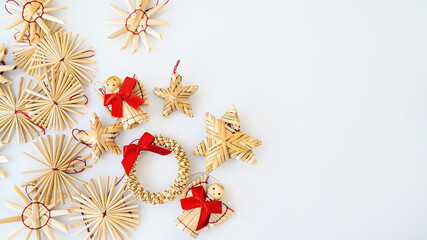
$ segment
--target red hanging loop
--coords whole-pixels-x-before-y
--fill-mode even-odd
[[[41,229],[47,225],[51,218],[51,210],[44,204],[40,202],[32,202],[26,206],[23,211],[21,215],[21,220],[24,226],[31,230],[37,230]],[[48,218],[44,224],[39,227],[35,228],[30,226],[26,224],[24,218],[25,212],[29,206],[33,205],[34,204],[42,205],[48,212]]]
[[[10,2],[14,2],[17,6],[20,6],[19,3],[14,0],[8,0],[6,1],[4,6],[7,13],[11,15],[12,15],[12,12],[9,11],[7,7],[6,3]]]

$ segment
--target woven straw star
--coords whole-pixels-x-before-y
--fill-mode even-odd
[[[18,67],[15,65],[6,65],[3,59],[4,59],[8,52],[8,50],[3,43],[0,47],[0,83],[3,84],[10,84],[11,82],[11,80],[3,76],[3,73],[7,71],[11,71],[16,69]],[[3,91],[3,87],[1,84],[1,88],[2,90],[1,93]]]
[[[4,16],[3,19],[12,18],[20,18],[6,28],[7,30],[11,29],[20,24],[23,23],[20,31],[17,37],[17,41],[21,41],[25,35],[25,34],[29,28],[30,35],[29,38],[34,39],[36,35],[36,25],[43,29],[46,34],[50,34],[50,29],[49,29],[47,21],[50,21],[62,24],[65,24],[64,21],[46,13],[55,11],[60,10],[67,8],[65,6],[53,7],[48,7],[46,6],[52,2],[52,0],[20,0],[22,6],[15,2],[17,4],[11,4],[15,1],[6,1],[6,7],[15,10],[19,12],[14,14]]]
[[[9,162],[10,160],[6,157],[8,156],[2,155],[0,155],[0,163]],[[0,170],[0,176],[4,178],[7,178],[7,172],[1,169]],[[6,143],[2,142],[0,142],[0,148],[2,148],[6,145],[7,145]]]
[[[76,139],[84,142],[90,145],[92,149],[92,163],[95,165],[104,151],[108,151],[113,153],[117,155],[121,154],[121,150],[114,141],[118,134],[123,128],[123,125],[119,122],[114,124],[107,127],[103,127],[96,113],[92,113],[90,122],[91,124],[91,128],[89,132],[84,131],[80,131],[75,134]]]
[[[130,234],[125,230],[135,231],[139,223],[139,204],[130,205],[138,200],[129,192],[125,184],[116,190],[117,180],[116,176],[110,186],[110,177],[108,177],[105,185],[103,187],[101,177],[98,177],[98,187],[92,178],[90,181],[90,186],[84,185],[87,194],[75,195],[71,204],[75,206],[70,208],[73,212],[77,212],[79,215],[70,217],[70,220],[79,220],[81,221],[72,225],[71,228],[85,224],[75,235],[82,233],[87,231],[86,238],[102,239],[106,240],[110,238],[117,239],[131,238]]]
[[[233,104],[221,119],[218,119],[209,113],[206,113],[206,126],[207,138],[203,141],[194,149],[193,154],[206,157],[206,171],[211,172],[231,158],[239,159],[250,164],[257,164],[256,160],[252,150],[254,148],[261,145],[261,141],[246,134],[240,131],[240,121],[238,117],[236,108]]]
[[[40,160],[25,152],[24,155],[39,163],[45,167],[44,169],[26,171],[22,174],[39,173],[39,175],[22,184],[23,187],[37,182],[34,186],[28,193],[34,192],[35,195],[40,196],[39,199],[44,203],[49,204],[53,201],[56,202],[59,196],[62,204],[65,204],[64,197],[64,192],[71,200],[72,196],[68,187],[69,186],[76,192],[80,193],[80,191],[71,180],[74,180],[83,184],[88,184],[72,175],[73,174],[81,172],[87,168],[91,168],[91,165],[86,165],[86,161],[90,156],[90,154],[81,157],[77,156],[87,147],[83,144],[79,149],[80,142],[77,142],[71,147],[72,138],[69,138],[64,146],[65,134],[60,135],[54,134],[53,138],[49,135],[46,136],[32,143],[33,146],[37,151],[43,160]],[[76,165],[83,162],[84,166],[76,166]]]
[[[45,204],[38,201],[38,196],[33,194],[32,199],[30,199],[14,184],[14,191],[24,205],[5,200],[7,206],[11,209],[17,211],[20,215],[8,218],[0,219],[0,224],[15,222],[21,222],[21,224],[14,229],[10,234],[5,237],[5,239],[12,239],[20,233],[26,230],[25,237],[20,239],[29,239],[33,233],[36,239],[42,239],[42,231],[46,236],[48,240],[56,240],[51,228],[58,230],[65,233],[68,233],[67,225],[55,219],[57,217],[70,214],[71,213],[68,209],[52,210],[59,203]]]
[[[108,23],[113,24],[118,24],[124,26],[107,38],[113,39],[126,33],[126,38],[121,50],[126,49],[132,38],[132,54],[138,51],[139,39],[140,37],[146,49],[149,54],[151,51],[151,47],[149,43],[147,38],[147,34],[151,35],[159,39],[163,39],[162,38],[161,34],[154,30],[151,26],[160,25],[168,25],[168,23],[163,20],[151,19],[152,16],[165,6],[164,4],[160,4],[148,9],[147,9],[149,4],[152,0],[145,0],[144,2],[141,0],[137,0],[134,6],[130,0],[126,0],[126,4],[128,9],[128,13],[111,4],[110,8],[122,18],[116,19],[107,20]]]
[[[165,100],[163,111],[162,113],[164,117],[168,116],[170,114],[177,109],[178,109],[189,117],[193,117],[193,113],[189,102],[189,98],[198,90],[198,86],[196,85],[182,86],[182,79],[180,75],[175,71],[173,72],[170,82],[170,86],[167,88],[155,88],[154,91],[155,94]]]

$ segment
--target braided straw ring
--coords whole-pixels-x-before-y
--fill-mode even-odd
[[[173,201],[175,198],[181,194],[186,185],[186,184],[190,177],[190,171],[189,160],[186,154],[181,145],[180,145],[174,140],[168,137],[161,135],[153,135],[154,137],[153,144],[159,146],[166,148],[171,150],[177,160],[178,166],[178,170],[177,177],[171,186],[162,192],[155,193],[150,191],[143,188],[138,180],[136,173],[136,165],[139,159],[136,160],[129,174],[126,178],[125,182],[130,190],[132,191],[135,196],[144,202],[149,203],[154,205],[159,204],[163,204],[169,201]],[[140,156],[143,151],[141,151],[138,157]]]

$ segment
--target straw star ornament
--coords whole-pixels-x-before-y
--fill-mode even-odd
[[[168,25],[168,21],[153,19],[151,17],[165,6],[165,4],[159,4],[149,9],[148,6],[152,0],[136,0],[135,5],[132,4],[131,0],[126,0],[126,4],[129,12],[124,11],[117,7],[111,4],[110,7],[113,11],[121,17],[120,19],[113,19],[106,21],[111,24],[115,24],[124,25],[119,30],[109,36],[108,38],[112,39],[122,35],[126,34],[125,40],[121,50],[123,50],[127,48],[132,38],[132,54],[137,53],[139,42],[140,37],[148,53],[152,52],[151,51],[151,47],[148,40],[147,35],[148,34],[162,40],[161,34],[154,30],[152,27],[158,25]]]
[[[92,113],[90,122],[91,124],[91,128],[89,132],[83,131],[78,131],[75,135],[76,139],[90,145],[92,149],[92,163],[95,165],[104,151],[108,151],[113,153],[117,155],[122,154],[120,149],[115,142],[115,139],[120,131],[123,129],[123,125],[119,122],[111,125],[107,127],[103,127],[96,113]]]
[[[240,131],[240,121],[238,117],[236,108],[233,104],[221,119],[217,119],[211,113],[206,113],[206,126],[207,138],[203,141],[194,149],[193,154],[200,156],[204,156],[206,159],[206,171],[211,172],[231,158],[239,159],[250,164],[255,164],[257,163],[254,155],[252,149],[261,145],[261,141]]]
[[[14,1],[7,1],[5,6],[7,11],[9,12],[8,8],[18,11],[18,13],[7,15],[3,17],[4,19],[13,18],[20,18],[10,25],[6,27],[7,30],[11,29],[18,25],[22,23],[22,26],[17,37],[17,41],[21,41],[25,35],[28,29],[30,33],[29,39],[31,40],[35,38],[36,34],[36,25],[43,29],[46,34],[50,34],[50,30],[48,26],[48,21],[57,22],[55,23],[65,24],[64,21],[51,15],[46,13],[53,12],[59,10],[65,9],[65,6],[53,7],[47,7],[53,0],[20,0],[22,6]]]
[[[4,59],[8,52],[8,50],[3,43],[0,47],[0,83],[3,84],[10,84],[11,82],[11,80],[2,75],[5,72],[14,70],[18,67],[15,65],[6,65],[6,62],[5,64]],[[3,91],[0,91],[0,95],[1,93]],[[3,86],[0,87],[3,88]]]
[[[10,160],[6,157],[8,156],[2,155],[0,155],[0,163],[1,163],[9,162]],[[7,172],[1,169],[0,170],[0,177],[7,178]],[[7,145],[6,143],[2,142],[0,142],[0,148],[2,148],[6,145]]]

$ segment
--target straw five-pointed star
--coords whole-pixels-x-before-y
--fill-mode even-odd
[[[11,18],[20,18],[10,25],[6,27],[7,30],[11,29],[20,24],[23,23],[23,24],[16,39],[20,42],[26,34],[28,28],[30,28],[30,39],[34,39],[36,31],[35,32],[36,25],[40,26],[46,34],[49,34],[50,32],[47,21],[51,21],[62,24],[65,24],[64,21],[51,15],[46,14],[57,10],[61,10],[66,8],[65,6],[53,7],[48,7],[46,6],[52,2],[52,0],[20,0],[22,6],[14,1],[6,1],[6,11],[8,7],[9,8],[18,11],[18,13],[7,15],[3,17],[4,19]]]
[[[162,113],[164,117],[168,116],[169,114],[178,109],[189,117],[193,117],[193,114],[191,106],[189,102],[189,98],[198,90],[198,86],[196,85],[182,86],[182,79],[180,75],[175,71],[172,75],[170,82],[170,86],[167,88],[155,88],[154,91],[155,94],[165,100],[163,111]]]
[[[236,108],[233,104],[221,119],[218,119],[209,113],[206,113],[206,126],[207,138],[203,141],[194,149],[193,154],[206,157],[206,171],[211,172],[230,158],[238,159],[251,164],[256,164],[256,160],[252,150],[254,148],[261,145],[261,141],[246,134],[240,131],[240,121],[238,117]]]
[[[21,224],[14,229],[10,234],[5,237],[5,239],[12,239],[27,228],[25,237],[20,239],[29,239],[33,233],[36,239],[42,239],[42,231],[46,235],[48,240],[56,240],[51,228],[67,233],[68,233],[67,225],[55,219],[56,217],[70,214],[71,213],[68,209],[52,210],[53,208],[57,206],[58,202],[50,204],[45,204],[38,201],[38,196],[34,194],[32,195],[32,199],[30,199],[14,184],[14,191],[24,205],[5,200],[7,206],[11,209],[17,211],[20,215],[8,218],[0,219],[0,224],[15,222],[21,222]]]
[[[6,157],[8,156],[2,155],[0,155],[0,163],[9,162],[10,160]],[[6,171],[5,171],[1,169],[0,170],[0,176],[4,178],[7,178],[7,174]],[[7,145],[6,143],[2,142],[0,142],[0,148],[2,148],[6,145]]]
[[[146,49],[149,54],[151,51],[151,47],[149,43],[147,38],[147,34],[151,35],[159,39],[163,39],[162,38],[161,34],[154,30],[151,26],[160,25],[169,25],[166,21],[162,20],[152,19],[151,17],[166,5],[162,4],[159,4],[151,8],[147,8],[151,0],[137,0],[135,5],[132,4],[131,0],[126,0],[126,4],[128,9],[128,13],[111,4],[110,8],[122,18],[116,19],[107,20],[108,23],[113,24],[119,24],[124,26],[108,37],[111,39],[115,38],[124,34],[126,34],[125,41],[121,49],[126,49],[130,42],[133,37],[132,46],[132,55],[138,50],[139,38],[141,38]]]
[[[0,47],[0,83],[3,84],[10,84],[11,82],[11,80],[3,76],[3,73],[7,71],[11,71],[17,68],[17,66],[15,65],[6,65],[6,64],[3,59],[4,59],[8,52],[8,50],[3,43]],[[2,86],[1,86],[2,88],[4,87]]]
[[[92,163],[95,165],[104,151],[109,151],[117,155],[121,154],[121,150],[114,141],[118,134],[123,128],[123,125],[119,122],[114,124],[107,127],[103,127],[96,113],[92,113],[90,122],[91,124],[91,128],[89,132],[84,131],[80,131],[75,134],[75,137],[79,140],[90,145],[92,149]]]

